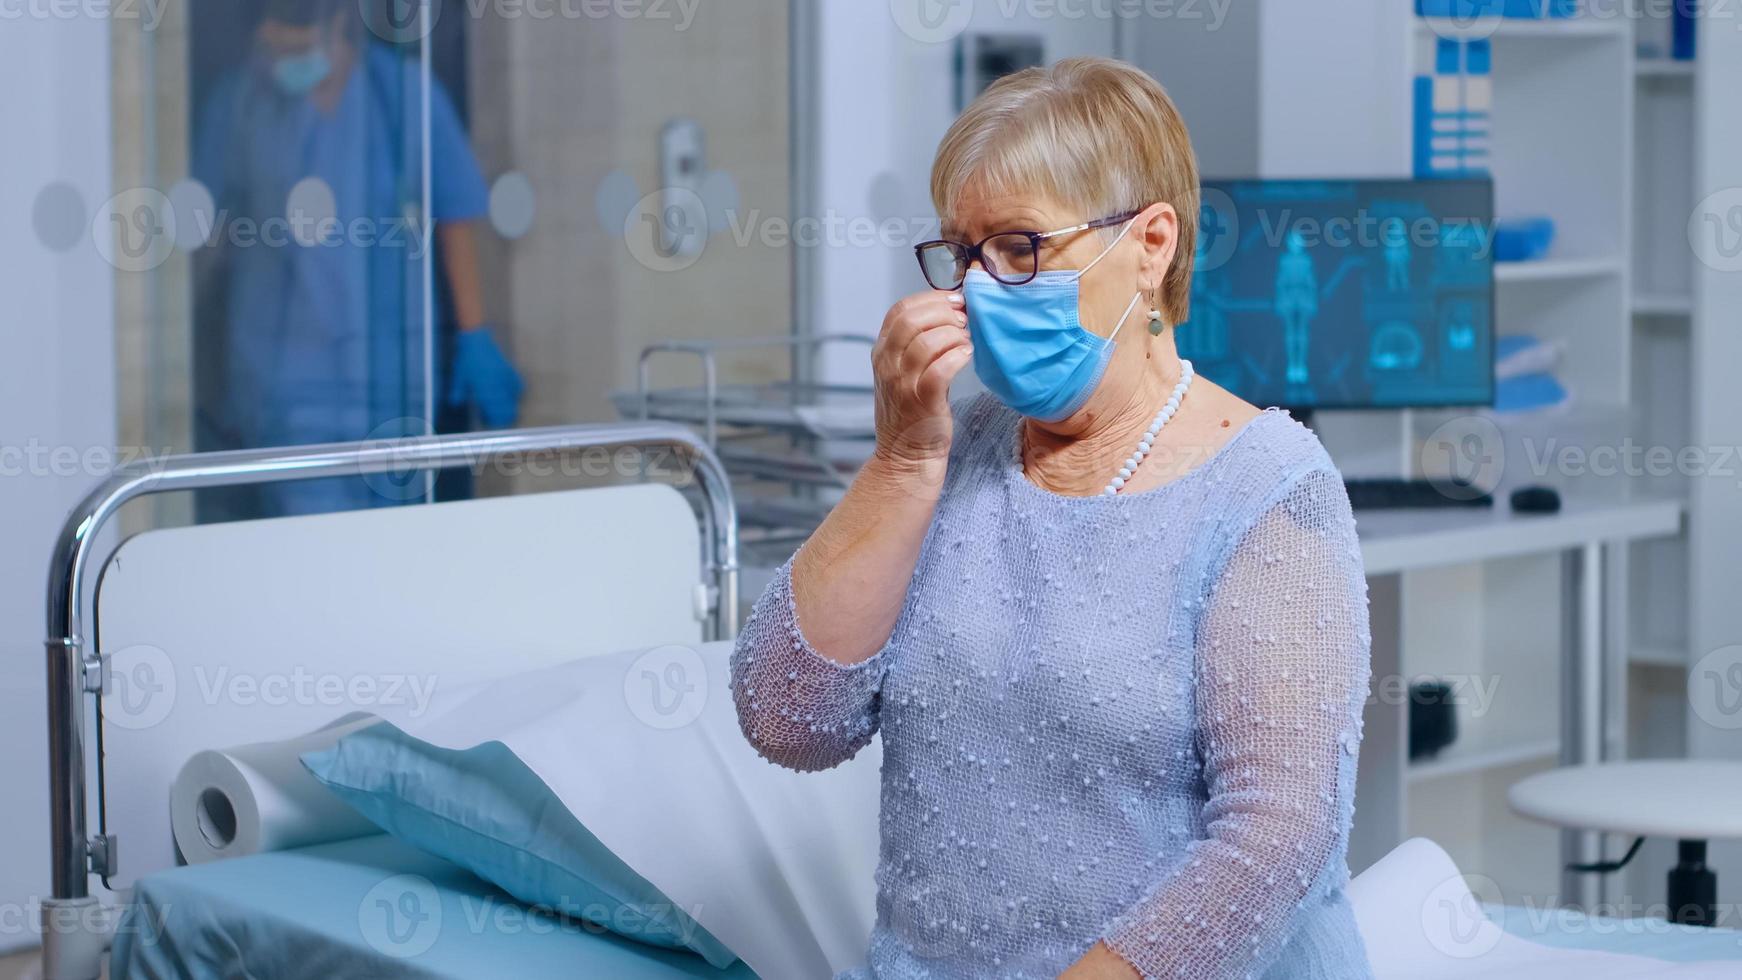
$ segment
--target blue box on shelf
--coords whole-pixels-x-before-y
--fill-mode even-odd
[[[1696,57],[1696,37],[1699,0],[1676,0],[1672,13],[1672,57],[1677,60],[1690,61]]]
[[[1555,239],[1556,225],[1552,218],[1545,216],[1526,217],[1498,220],[1495,225],[1493,247],[1495,260],[1501,262],[1519,262],[1540,259],[1548,253]]]

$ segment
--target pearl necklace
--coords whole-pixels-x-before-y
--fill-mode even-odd
[[[1103,491],[1104,496],[1117,495],[1151,451],[1152,444],[1159,433],[1177,412],[1194,376],[1193,366],[1189,360],[1181,359],[1182,373],[1167,402],[1156,415],[1131,456],[1125,460],[1120,470]]]

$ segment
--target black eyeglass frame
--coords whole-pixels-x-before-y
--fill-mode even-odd
[[[1054,238],[1107,227],[1131,220],[1142,213],[1142,209],[1135,209],[1066,228],[1045,232],[1019,231],[1005,231],[992,234],[973,245],[946,239],[936,239],[914,245],[915,254],[923,276],[932,288],[942,291],[951,291],[960,288],[973,264],[977,261],[988,274],[1001,283],[1014,286],[1025,284],[1034,280],[1040,272],[1040,243]],[[1005,278],[986,257],[983,251],[984,245],[994,239],[1014,235],[1028,238],[1033,257],[1033,268],[1023,278]],[[932,279],[924,258],[925,250],[947,247],[956,258],[961,272],[954,283],[948,286],[940,285]]]

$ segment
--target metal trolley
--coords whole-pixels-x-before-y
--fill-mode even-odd
[[[43,980],[89,980],[98,976],[107,939],[108,914],[89,890],[90,874],[107,880],[118,868],[116,837],[108,832],[101,806],[105,776],[100,751],[94,759],[99,805],[99,834],[89,833],[86,794],[92,760],[85,744],[99,717],[106,661],[85,631],[94,618],[95,593],[90,586],[99,532],[127,501],[154,494],[341,476],[432,471],[529,453],[627,447],[671,450],[690,459],[701,497],[702,567],[713,605],[707,631],[710,639],[726,639],[736,633],[738,601],[738,526],[731,483],[723,465],[708,444],[683,425],[653,422],[574,426],[179,456],[117,471],[95,489],[71,512],[57,541],[50,570],[47,621],[47,701],[52,844],[52,896],[41,903]],[[99,710],[95,716],[86,709],[93,701]]]
[[[814,530],[870,452],[874,441],[874,389],[868,385],[826,384],[796,381],[750,384],[721,382],[721,357],[760,351],[795,360],[818,357],[828,347],[870,348],[874,338],[857,335],[833,334],[806,337],[786,336],[707,341],[674,341],[651,344],[640,352],[637,388],[613,393],[613,402],[625,419],[669,421],[691,426],[714,449],[739,487],[739,519],[745,528],[746,559],[759,566],[777,566]],[[658,387],[652,381],[654,361],[691,360],[701,369],[699,385]]]

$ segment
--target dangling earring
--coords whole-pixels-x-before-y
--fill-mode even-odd
[[[1159,336],[1165,328],[1158,302],[1159,286],[1155,291],[1155,296],[1152,300],[1152,307],[1148,314],[1148,331],[1153,336]]]

